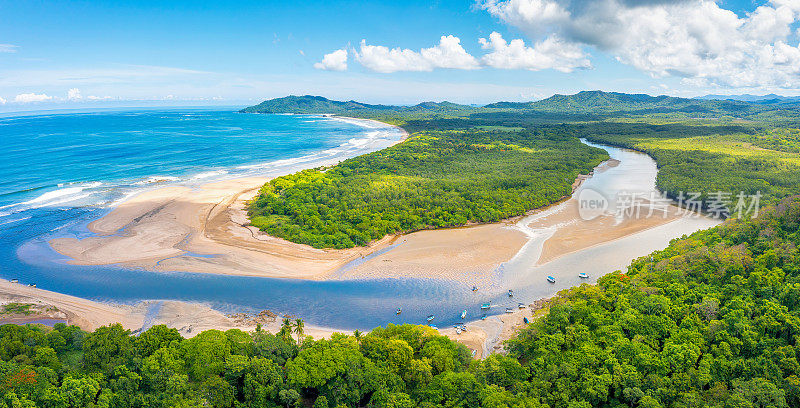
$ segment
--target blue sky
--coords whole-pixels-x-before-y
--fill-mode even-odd
[[[486,103],[499,100],[530,100],[588,89],[693,96],[709,93],[768,93],[797,94],[800,87],[800,51],[797,47],[797,23],[800,18],[800,7],[795,0],[752,1],[665,0],[597,0],[377,1],[294,1],[23,1],[0,1],[0,110],[18,110],[63,107],[165,104],[244,104],[289,94],[317,94],[339,99],[353,99],[381,103],[415,103],[425,100],[448,100],[464,103]],[[322,64],[324,56],[341,49],[334,64]],[[440,43],[442,36],[451,36],[448,44]],[[346,71],[340,57],[347,53]]]

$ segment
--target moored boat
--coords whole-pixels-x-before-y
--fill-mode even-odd
[[[554,277],[552,276],[547,276],[547,281],[551,283],[556,283],[556,281]]]
[[[397,308],[396,313],[396,315],[400,315],[402,313],[402,309],[401,308]]]
[[[492,303],[488,302],[486,303],[481,304],[481,310],[485,310],[490,308]]]
[[[465,310],[464,309],[460,315],[461,319],[465,319],[466,315],[467,315],[467,311]]]
[[[590,278],[589,277],[589,275],[587,273],[583,272],[582,272],[578,274],[579,278],[584,279]]]
[[[513,297],[513,290],[509,289],[508,292],[508,297]]]
[[[434,315],[430,315],[428,316],[427,317],[427,321],[430,322],[434,320],[435,316]]]

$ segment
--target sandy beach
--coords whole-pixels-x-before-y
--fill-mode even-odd
[[[214,182],[195,187],[175,186],[160,188],[140,194],[122,203],[104,217],[87,226],[97,236],[81,239],[65,237],[51,240],[50,245],[74,264],[97,265],[115,264],[155,271],[173,271],[318,280],[341,279],[400,278],[440,279],[482,286],[494,279],[497,266],[511,259],[534,241],[540,241],[541,251],[535,264],[545,264],[565,255],[635,234],[677,220],[678,208],[670,205],[665,216],[618,218],[607,212],[591,220],[584,220],[580,215],[578,194],[574,194],[555,204],[503,222],[448,229],[420,231],[404,235],[388,236],[365,247],[337,250],[317,249],[270,236],[249,226],[245,208],[247,202],[269,178],[255,177]],[[453,328],[441,331],[484,355],[509,338],[531,308],[468,323],[471,330],[457,335]],[[162,302],[160,321],[182,330],[186,334],[203,328],[246,327],[207,307],[179,302]],[[618,166],[619,162],[613,159],[596,167],[591,175],[580,175],[575,182],[572,192],[579,193],[584,182]],[[105,312],[103,321],[112,321],[116,318],[138,319],[142,311]],[[334,330],[319,329],[321,336]],[[132,320],[130,327],[143,325]]]
[[[4,316],[0,315],[0,324],[23,324],[44,319],[63,320],[68,324],[75,325],[87,331],[92,331],[99,327],[119,323],[126,329],[137,333],[155,325],[162,324],[176,329],[185,337],[191,337],[203,331],[213,329],[221,330],[236,329],[252,332],[260,322],[263,329],[275,333],[280,330],[281,319],[268,312],[264,315],[226,315],[205,304],[175,301],[150,301],[140,302],[134,305],[121,305],[98,302],[14,283],[0,279],[0,306],[11,303],[30,304],[32,313],[25,316],[12,315]],[[333,332],[342,331],[305,324],[305,333],[315,338],[329,337]]]
[[[25,316],[0,316],[0,324],[23,324],[48,319],[61,320],[91,332],[101,326],[119,323],[126,329],[136,333],[161,324],[177,329],[184,337],[192,337],[203,331],[213,329],[220,330],[237,329],[253,332],[258,324],[265,330],[276,334],[280,329],[282,318],[268,311],[257,314],[242,314],[226,315],[204,304],[175,301],[144,301],[131,306],[103,303],[0,280],[0,305],[12,303],[30,304],[34,312]],[[533,318],[547,301],[539,301],[513,313],[491,316],[486,319],[466,323],[469,330],[457,334],[454,328],[440,329],[440,333],[476,351],[475,358],[481,358],[502,349],[502,342],[510,338],[523,324],[523,317]],[[316,339],[327,338],[334,332],[347,333],[351,331],[328,328],[305,324],[305,334]]]
[[[82,239],[60,238],[51,240],[50,244],[58,252],[71,258],[70,264],[101,265],[114,264],[156,271],[175,271],[302,279],[416,278],[462,280],[469,284],[482,284],[497,265],[512,258],[528,241],[531,229],[555,229],[553,235],[544,242],[540,264],[568,253],[635,233],[674,220],[676,207],[667,218],[624,219],[620,224],[608,215],[584,222],[578,215],[576,198],[572,197],[550,207],[532,211],[529,215],[494,224],[486,224],[450,229],[420,231],[400,236],[388,236],[367,246],[342,250],[318,249],[270,236],[248,225],[245,206],[268,178],[242,178],[206,184],[195,188],[177,186],[160,188],[140,194],[122,203],[106,216],[87,226],[97,236]],[[596,168],[598,174],[610,165],[606,163]],[[585,176],[578,179],[574,187],[578,188]]]

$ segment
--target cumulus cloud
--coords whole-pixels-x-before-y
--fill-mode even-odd
[[[622,0],[487,0],[480,5],[500,20],[520,29],[537,42],[558,41],[571,48],[589,46],[612,54],[620,61],[657,77],[679,76],[694,84],[717,85],[737,87],[800,87],[800,51],[791,31],[800,19],[800,0],[772,0],[741,17],[711,0],[690,0],[674,1],[650,0],[644,1]]]
[[[15,45],[9,44],[0,44],[0,53],[16,53],[19,47]]]
[[[322,61],[314,64],[314,68],[322,70],[337,71],[343,71],[347,70],[348,51],[345,49],[339,49],[328,54],[324,55]]]
[[[80,89],[76,88],[72,88],[68,90],[68,95],[67,99],[73,101],[81,100],[82,98],[81,92]]]
[[[438,45],[428,48],[424,48],[419,51],[397,48],[391,49],[385,46],[373,45],[367,45],[366,40],[362,40],[359,50],[355,52],[356,59],[365,67],[376,72],[387,73],[402,71],[431,71],[437,68],[462,69],[468,70],[481,68],[478,60],[464,50],[460,43],[460,38],[451,35],[441,37]]]
[[[488,39],[481,38],[480,43],[484,49],[492,50],[481,59],[485,65],[502,69],[524,69],[536,71],[546,69],[554,69],[564,72],[571,72],[576,69],[582,69],[591,68],[591,64],[586,53],[578,45],[565,42],[553,36],[537,43],[532,47],[527,47],[522,39],[514,39],[509,43],[498,32],[493,32]]]
[[[45,94],[24,93],[22,94],[17,94],[13,102],[22,103],[40,102],[47,101],[53,99],[52,97]]]

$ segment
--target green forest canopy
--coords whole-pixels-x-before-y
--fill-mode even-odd
[[[408,141],[380,151],[353,158],[327,169],[312,169],[274,179],[266,184],[248,206],[251,224],[272,235],[319,248],[345,248],[363,245],[392,233],[463,225],[470,222],[496,222],[557,201],[572,193],[571,186],[578,174],[585,174],[608,157],[604,151],[587,146],[562,129],[554,127],[546,130],[505,131],[451,130],[417,132]]]
[[[277,187],[299,192],[325,191],[330,195],[364,187],[352,180],[403,186],[408,178],[421,177],[435,181],[463,167],[446,159],[455,154],[489,180],[535,150],[558,157],[557,147],[576,148],[575,135],[651,152],[661,168],[658,183],[663,188],[765,188],[774,206],[755,219],[730,220],[721,226],[673,241],[667,248],[633,262],[627,270],[600,278],[597,285],[585,285],[560,293],[545,315],[527,326],[507,344],[508,353],[473,362],[464,347],[423,326],[393,326],[316,341],[302,336],[302,329],[287,323],[279,333],[210,330],[185,340],[174,330],[158,325],[135,337],[117,324],[88,333],[73,326],[1,326],[0,335],[0,407],[316,407],[425,407],[540,407],[563,408],[608,407],[800,407],[800,356],[796,337],[800,331],[800,197],[783,197],[797,193],[798,132],[792,114],[784,114],[782,106],[766,104],[742,110],[751,122],[674,120],[695,108],[677,105],[651,106],[637,96],[630,101],[612,94],[587,94],[599,100],[583,113],[534,111],[524,107],[489,108],[461,115],[450,105],[447,115],[414,114],[401,120],[426,145],[411,141],[345,166],[293,176],[295,183]],[[486,137],[484,151],[457,147],[463,137]],[[597,116],[619,102],[628,113],[597,123]],[[301,203],[313,212],[324,208],[306,197],[293,197],[286,202]],[[419,149],[426,161],[403,158],[403,145]],[[587,148],[581,153],[586,164],[602,158],[602,153]],[[494,174],[478,163],[486,160],[501,164]],[[460,186],[432,183],[430,189],[446,187],[457,192]],[[698,105],[723,110],[724,104]],[[315,232],[317,239],[328,234],[323,228]],[[693,184],[692,171],[704,184]],[[373,228],[388,228],[380,221]]]
[[[357,407],[420,408],[473,407],[509,408],[516,407],[787,407],[800,405],[800,350],[797,343],[800,327],[800,197],[792,197],[763,212],[758,219],[737,220],[672,242],[667,248],[634,261],[625,274],[618,272],[600,278],[597,285],[586,284],[561,293],[549,306],[549,312],[523,329],[507,344],[508,356],[494,354],[483,360],[472,360],[467,349],[425,326],[388,326],[363,334],[338,334],[327,340],[312,340],[287,320],[279,333],[208,330],[186,340],[175,330],[158,325],[135,337],[118,325],[100,328],[91,334],[61,323],[55,327],[7,325],[0,327],[0,406],[10,407],[304,407],[327,408]]]

